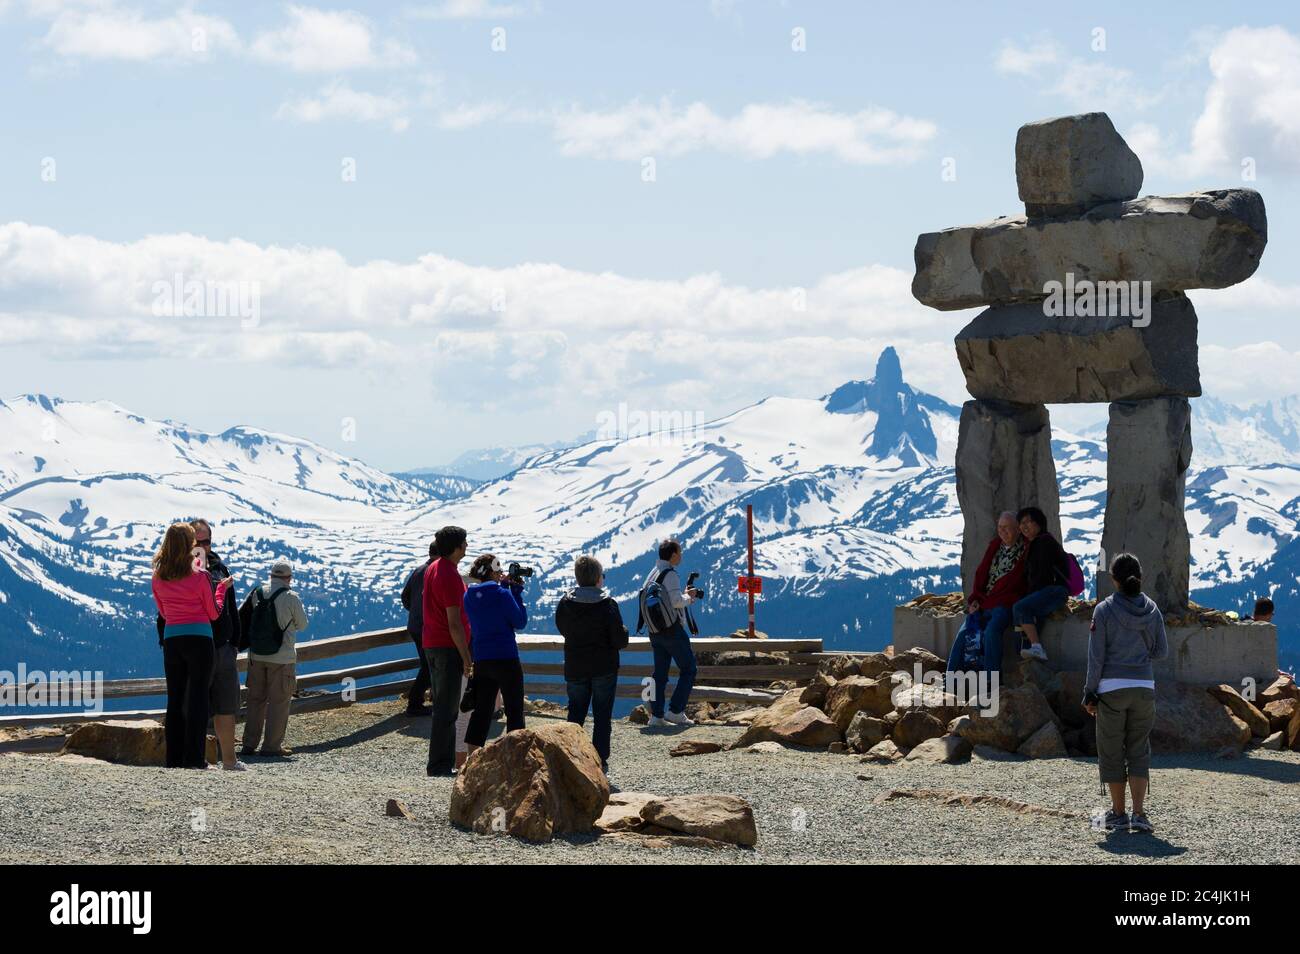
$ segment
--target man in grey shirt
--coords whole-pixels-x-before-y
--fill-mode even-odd
[[[248,702],[241,755],[286,756],[292,752],[283,745],[289,713],[290,702],[296,686],[296,658],[295,635],[307,628],[308,622],[300,597],[290,589],[292,582],[292,566],[280,560],[272,567],[270,583],[249,593],[247,604],[252,609],[258,601],[274,599],[273,607],[278,625],[284,631],[280,649],[274,653],[261,655],[249,651],[247,676]]]
[[[651,713],[649,726],[661,726],[670,724],[688,726],[694,723],[684,712],[696,677],[697,666],[690,640],[682,621],[688,605],[702,594],[698,589],[683,590],[677,569],[682,559],[681,545],[675,540],[666,538],[659,546],[657,563],[643,583],[642,594],[656,580],[663,591],[666,605],[672,615],[672,624],[657,632],[647,620],[654,661],[653,679],[654,695],[650,701]],[[679,675],[666,712],[664,701],[670,665],[676,663]]]

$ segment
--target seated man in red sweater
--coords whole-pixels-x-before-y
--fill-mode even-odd
[[[1001,673],[1002,664],[1003,636],[1012,619],[1011,609],[1015,602],[1025,595],[1025,558],[1027,547],[1021,534],[1014,513],[1003,512],[997,522],[997,536],[990,542],[976,571],[973,590],[967,597],[967,612],[977,617],[962,627],[964,633],[970,625],[978,626],[982,635],[983,671]],[[965,648],[963,634],[959,632],[949,656],[947,667],[949,672],[964,671]]]

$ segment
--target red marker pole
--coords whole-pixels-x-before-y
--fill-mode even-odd
[[[752,505],[747,505],[747,539],[748,561],[748,575],[752,581],[754,573],[753,532]],[[748,638],[755,638],[755,595],[751,584],[748,594]]]

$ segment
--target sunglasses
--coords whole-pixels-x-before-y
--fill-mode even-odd
[[[210,546],[211,542],[211,538],[196,538],[196,545],[201,546]]]

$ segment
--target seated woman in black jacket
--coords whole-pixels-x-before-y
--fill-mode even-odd
[[[560,599],[555,616],[557,629],[564,639],[564,673],[569,701],[568,721],[583,726],[589,706],[594,720],[593,743],[601,759],[603,769],[608,770],[613,707],[617,685],[620,649],[627,646],[629,637],[617,603],[603,588],[603,567],[594,557],[583,555],[575,562],[575,575],[578,586]]]
[[[1027,507],[1020,510],[1017,515],[1022,536],[1029,542],[1025,560],[1026,595],[1014,604],[1012,613],[1015,626],[1028,640],[1029,646],[1021,649],[1021,657],[1046,661],[1047,655],[1041,644],[1038,631],[1044,619],[1065,604],[1068,595],[1065,583],[1068,578],[1067,558],[1062,546],[1046,529],[1047,520],[1042,510],[1036,507]]]

